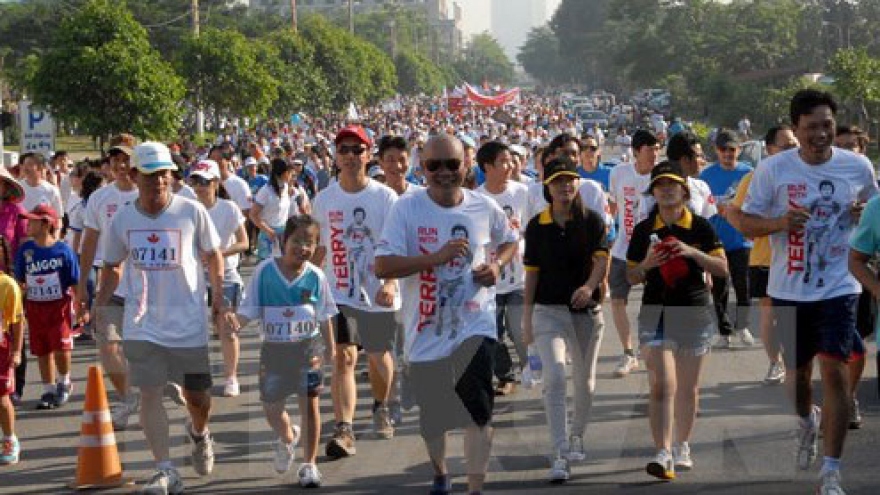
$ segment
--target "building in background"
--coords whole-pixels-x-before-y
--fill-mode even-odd
[[[389,5],[397,8],[419,10],[424,13],[433,31],[429,41],[433,47],[432,57],[435,61],[457,57],[463,48],[462,13],[460,6],[448,0],[351,0],[351,7],[355,16],[361,13],[384,9]],[[296,0],[298,15],[310,13],[319,13],[329,17],[336,15],[345,15],[349,6],[350,0]],[[250,0],[250,7],[278,15],[290,15],[291,0]]]
[[[559,0],[492,0],[490,22],[492,34],[503,47],[508,57],[512,62],[516,63],[520,47],[526,42],[528,33],[534,28],[544,25],[552,16],[559,3]]]

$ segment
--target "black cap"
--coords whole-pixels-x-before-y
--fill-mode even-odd
[[[715,146],[719,148],[727,148],[740,147],[741,145],[738,135],[734,131],[728,130],[721,130],[717,135],[715,139]]]
[[[544,166],[544,179],[543,184],[547,185],[557,177],[565,175],[571,176],[575,178],[581,177],[577,171],[576,165],[573,161],[566,157],[559,157],[553,159]]]
[[[631,140],[632,146],[635,150],[643,146],[653,146],[658,145],[659,141],[655,134],[651,130],[639,129],[633,135]]]
[[[652,170],[650,182],[645,194],[650,195],[655,184],[658,180],[666,178],[671,179],[687,187],[687,180],[682,168],[678,162],[664,161],[655,166]]]

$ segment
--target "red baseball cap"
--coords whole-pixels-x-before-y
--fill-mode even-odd
[[[362,126],[354,125],[350,125],[341,129],[337,134],[334,140],[334,144],[338,145],[340,141],[346,138],[356,138],[363,144],[369,147],[372,147],[372,142],[364,128]]]
[[[23,213],[19,216],[32,220],[44,220],[49,221],[52,225],[57,226],[59,221],[59,215],[49,204],[39,204],[29,213]]]

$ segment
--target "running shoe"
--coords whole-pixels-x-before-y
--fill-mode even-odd
[[[563,455],[558,455],[552,463],[548,475],[548,479],[551,483],[560,484],[570,480],[570,472],[569,461]]]
[[[50,410],[56,408],[56,397],[55,393],[51,392],[45,392],[40,398],[35,409],[40,410]]]
[[[176,404],[182,407],[186,407],[186,399],[183,394],[183,390],[179,384],[170,381],[166,383],[164,390],[164,395]]]
[[[451,493],[452,489],[452,484],[451,480],[448,475],[435,475],[430,491],[429,490],[429,495],[447,495]]]
[[[376,408],[373,412],[373,421],[374,433],[377,438],[384,439],[391,439],[394,435],[394,427],[391,419],[389,410],[387,406],[383,406]]]
[[[72,382],[67,384],[60,382],[56,382],[55,407],[61,407],[65,405],[69,400],[72,393],[73,387]]]
[[[742,345],[749,347],[754,346],[755,340],[748,328],[743,328],[743,329],[735,331],[736,336],[738,337]]]
[[[235,397],[240,395],[240,386],[239,382],[235,379],[227,379],[224,385],[223,392],[223,397]]]
[[[300,427],[294,424],[292,427],[293,441],[291,444],[284,442],[280,437],[277,441],[275,448],[273,463],[273,467],[278,474],[283,474],[289,471],[295,458],[295,449],[298,443],[300,436]]]
[[[797,455],[797,464],[799,469],[804,470],[808,470],[815,461],[818,455],[818,433],[821,422],[821,409],[814,404],[812,414],[812,424],[807,427],[801,426],[798,433],[799,445]]]
[[[776,362],[771,362],[766,376],[763,381],[764,385],[782,384],[785,379],[785,369],[784,365],[781,360]]]
[[[577,435],[572,435],[569,440],[569,444],[568,449],[565,455],[568,460],[572,462],[581,462],[586,459],[586,455],[584,447],[583,438]]]
[[[646,472],[650,475],[662,480],[674,480],[676,476],[673,458],[667,450],[661,449],[652,461],[648,463],[646,467]]]
[[[206,431],[204,435],[200,438],[196,438],[192,432],[192,425],[188,422],[186,426],[186,430],[187,436],[193,444],[191,455],[192,466],[198,475],[203,476],[211,473],[214,465],[214,444],[213,439],[209,431]]]
[[[184,485],[180,476],[177,470],[172,468],[161,469],[156,471],[144,487],[143,487],[139,493],[153,495],[175,495],[184,493]]]
[[[327,456],[336,459],[352,456],[356,455],[355,437],[349,426],[337,426],[331,439],[326,446],[326,452]]]
[[[690,452],[689,444],[687,442],[683,442],[672,447],[672,452],[675,470],[686,471],[692,470],[694,465]]]
[[[624,377],[631,373],[633,371],[637,369],[639,365],[638,360],[635,356],[624,354],[621,358],[620,362],[614,371],[614,376],[619,378]]]
[[[817,490],[817,495],[846,495],[845,492],[841,486],[841,476],[839,470],[829,470],[821,475],[820,480],[820,484]]]
[[[11,465],[19,463],[20,453],[20,441],[16,438],[4,438],[0,444],[0,465]]]
[[[389,410],[389,414],[393,425],[397,427],[401,426],[403,424],[402,407],[400,401],[395,400],[389,402],[388,406]]]
[[[860,409],[859,401],[857,399],[853,398],[851,405],[849,417],[849,429],[860,429],[862,426],[862,415]]]
[[[111,413],[111,415],[114,431],[121,431],[126,429],[131,415],[138,412],[140,403],[140,394],[132,390],[120,403],[114,404]]]
[[[731,336],[727,335],[719,335],[716,341],[714,346],[719,349],[731,349],[732,345]]]
[[[298,471],[299,483],[302,488],[316,488],[322,486],[322,475],[317,466],[311,463],[303,463]]]

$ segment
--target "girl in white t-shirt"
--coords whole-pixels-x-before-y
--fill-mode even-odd
[[[221,246],[224,257],[223,292],[226,303],[233,311],[238,307],[243,284],[242,278],[238,271],[238,254],[247,250],[249,243],[245,228],[245,219],[238,206],[230,200],[220,181],[219,165],[214,160],[202,160],[193,166],[189,179],[199,201],[205,206],[221,240]],[[232,332],[220,336],[225,372],[224,396],[233,397],[240,394],[240,387],[237,378],[237,371],[240,345],[237,335]]]
[[[259,189],[254,198],[254,204],[250,211],[250,218],[259,230],[257,246],[257,255],[259,259],[263,260],[271,256],[279,256],[281,251],[279,242],[287,219],[299,213],[290,185],[292,174],[292,169],[284,159],[272,159],[269,183]]]

